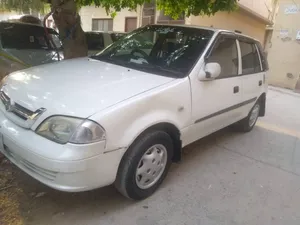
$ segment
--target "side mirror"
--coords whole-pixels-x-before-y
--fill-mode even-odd
[[[218,77],[221,73],[221,67],[219,63],[215,63],[213,62],[211,63],[207,63],[201,71],[198,76],[198,79],[201,81],[207,81],[212,80]]]

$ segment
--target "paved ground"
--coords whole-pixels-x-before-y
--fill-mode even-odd
[[[300,96],[283,90],[270,90],[268,94],[267,116],[259,121],[253,132],[246,134],[240,134],[227,129],[221,131],[190,146],[184,150],[184,158],[182,163],[173,165],[169,175],[157,193],[148,199],[141,202],[133,202],[122,197],[111,187],[85,193],[74,194],[62,193],[51,190],[35,181],[23,173],[16,173],[17,184],[22,193],[18,198],[17,203],[20,216],[25,219],[25,225],[104,225],[108,224],[123,225],[185,225],[257,225],[285,225],[300,225],[300,127]]]

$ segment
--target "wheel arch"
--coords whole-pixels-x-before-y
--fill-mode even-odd
[[[259,115],[260,117],[264,117],[266,112],[266,93],[262,93],[258,99],[257,102],[260,102],[260,111]]]
[[[131,146],[139,139],[144,135],[152,131],[157,130],[163,131],[170,135],[171,139],[173,140],[174,150],[172,161],[175,162],[179,162],[181,159],[182,143],[181,139],[181,135],[180,131],[174,124],[167,122],[161,122],[150,126],[143,131],[136,137],[135,137],[133,142],[129,145],[129,147]]]

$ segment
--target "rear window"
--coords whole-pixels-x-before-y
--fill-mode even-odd
[[[257,53],[256,45],[253,43],[246,42],[240,41],[240,45],[242,62],[242,74],[246,74],[257,73],[261,72],[261,66],[258,51]]]
[[[52,46],[47,38],[43,27],[36,26],[32,25],[16,24],[6,24],[5,26],[1,24],[1,43],[3,48],[8,49],[24,49],[47,50],[54,50],[54,46]],[[59,40],[58,35],[54,30],[48,28],[48,31],[58,48],[61,48],[61,44]]]
[[[86,33],[86,39],[88,47],[88,50],[102,50],[104,47],[104,43],[103,34],[99,33]]]

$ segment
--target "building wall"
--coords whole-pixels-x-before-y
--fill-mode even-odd
[[[245,34],[253,37],[257,39],[263,43],[264,41],[266,23],[261,22],[256,19],[245,14],[240,11],[230,13],[226,12],[220,12],[211,17],[205,16],[192,16],[187,19],[186,23],[188,24],[211,27],[232,30],[238,30]]]
[[[246,7],[250,9],[263,17],[268,18],[269,18],[270,13],[273,9],[273,1],[271,0],[240,0],[238,3],[241,5]]]
[[[107,14],[104,8],[96,7],[92,6],[88,6],[86,7],[82,7],[79,13],[81,17],[83,30],[86,31],[91,31],[92,29],[92,19],[100,19],[111,18],[111,16]],[[113,30],[116,31],[125,31],[125,18],[128,17],[137,17],[137,24],[139,27],[140,21],[139,22],[140,14],[140,9],[137,9],[137,11],[131,11],[124,9],[117,13],[117,14],[113,21]]]
[[[15,19],[19,19],[22,15],[16,12],[10,12],[2,11],[0,14],[0,21],[2,20]]]
[[[268,57],[270,66],[270,70],[269,83],[273,85],[291,89],[295,89],[297,82],[300,83],[299,79],[300,71],[300,39],[296,40],[297,33],[300,31],[300,13],[299,9],[300,5],[300,0],[279,0],[279,10],[276,19],[276,23],[274,27],[273,34],[271,41],[270,46]]]

